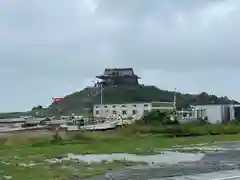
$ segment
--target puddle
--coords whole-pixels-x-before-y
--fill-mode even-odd
[[[191,152],[191,151],[195,152],[193,151],[203,151],[201,152],[208,151],[220,151],[229,150],[231,149],[216,147],[181,147],[183,148],[178,148],[162,149],[155,149],[155,152],[160,152],[164,150],[165,151],[179,151],[177,152],[187,151]]]
[[[100,163],[105,161],[109,162],[116,161],[126,161],[143,163],[152,164],[176,164],[182,162],[192,162],[201,160],[205,154],[201,153],[189,153],[173,152],[167,151],[165,152],[160,153],[162,154],[146,155],[140,155],[124,153],[103,154],[90,154],[82,155],[72,154],[68,154],[68,156],[61,159],[50,159],[46,160],[51,163],[55,163],[60,162],[63,160],[73,160],[81,162],[90,163]]]
[[[3,178],[7,180],[11,180],[12,178],[12,176],[4,176]]]
[[[197,143],[199,144],[195,144],[181,145],[175,145],[171,147],[176,148],[189,147],[194,147],[192,146],[196,147],[209,146],[209,144],[215,144],[213,143]]]
[[[209,152],[216,152],[231,151],[240,150],[240,148],[238,147],[232,148],[216,146],[201,146],[203,147],[197,146],[191,146],[187,147],[183,146],[183,147],[164,148],[157,148],[153,151],[157,153],[164,151],[168,151],[183,152],[193,152],[191,153],[198,152],[206,153]]]
[[[33,167],[39,164],[35,163],[31,163],[25,164],[27,163],[22,163],[20,164],[19,165],[19,166],[26,167]]]

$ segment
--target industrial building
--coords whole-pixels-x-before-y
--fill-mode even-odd
[[[192,107],[193,115],[193,119],[197,119],[201,118],[203,119],[207,118],[207,120],[211,123],[215,124],[216,123],[227,123],[235,119],[240,119],[240,105],[238,104],[228,104],[224,105],[220,104],[213,104],[209,105],[195,105],[190,107]]]
[[[98,104],[94,105],[93,112],[93,116],[96,117],[115,117],[120,116],[123,118],[140,118],[149,112],[153,110],[169,111],[173,111],[174,109],[174,102],[143,102],[139,103],[135,103],[115,104]]]
[[[189,122],[193,120],[193,113],[194,113],[192,109],[184,109],[176,111],[176,114],[178,119],[180,123],[185,123]]]

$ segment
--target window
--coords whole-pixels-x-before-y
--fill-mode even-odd
[[[114,113],[112,114],[117,114],[116,110],[111,111]]]
[[[126,107],[126,105],[122,105],[121,107]]]
[[[107,108],[106,104],[104,107],[105,108]]]
[[[144,107],[148,107],[148,104],[144,104]]]
[[[113,105],[112,107],[115,108],[117,106]]]
[[[132,112],[133,115],[137,114],[137,112],[138,111],[134,110]]]
[[[134,107],[136,107],[136,105],[131,105]]]
[[[127,113],[126,109],[125,111],[124,109],[122,112],[122,115],[126,115]]]
[[[95,111],[95,114],[98,115],[99,115],[99,111]]]
[[[144,110],[144,116],[148,114],[150,112],[148,110]]]
[[[94,106],[97,108],[99,108],[99,106]]]

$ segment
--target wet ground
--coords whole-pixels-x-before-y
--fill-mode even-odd
[[[191,162],[186,158],[187,163],[183,161],[179,163],[161,164],[156,165],[156,164],[145,166],[131,167],[127,167],[123,169],[119,170],[110,171],[103,176],[95,177],[86,180],[103,180],[107,179],[118,180],[180,180],[184,179],[199,180],[203,179],[208,180],[240,179],[240,142],[236,143],[232,143],[228,143],[216,145],[212,148],[206,147],[207,150],[201,149],[201,153],[204,153],[204,156],[195,162],[191,161]],[[192,148],[196,151],[196,148]]]

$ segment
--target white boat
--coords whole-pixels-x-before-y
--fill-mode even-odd
[[[68,132],[69,131],[73,131],[82,130],[91,131],[106,130],[113,129],[117,127],[118,121],[106,121],[106,122],[94,124],[85,125],[81,126],[75,125],[68,125],[64,124],[60,126],[63,128],[66,128]]]
[[[90,130],[94,131],[99,130],[104,130],[113,129],[117,127],[118,121],[109,121],[102,123],[93,124],[81,126],[80,125],[80,129],[84,130],[88,130],[92,131]]]

